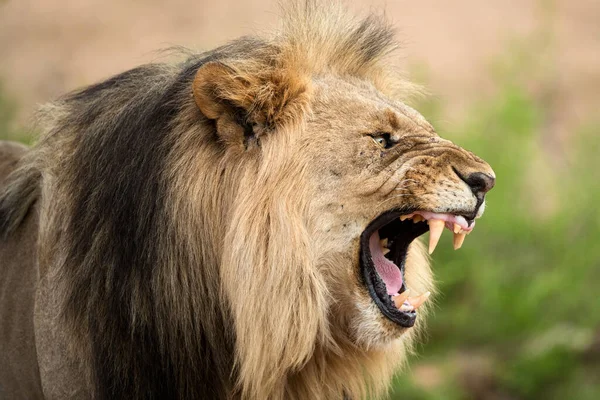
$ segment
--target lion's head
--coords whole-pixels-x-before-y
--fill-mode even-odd
[[[417,311],[434,289],[428,261],[417,238],[432,228],[430,253],[445,226],[454,233],[456,248],[473,228],[475,218],[483,213],[485,193],[494,186],[494,173],[488,164],[471,153],[438,136],[432,126],[416,111],[402,102],[390,89],[397,89],[399,82],[389,75],[380,59],[394,44],[388,27],[370,18],[337,37],[321,37],[332,31],[306,30],[301,37],[285,37],[266,55],[267,62],[223,60],[202,65],[196,74],[193,86],[197,106],[213,125],[215,135],[242,171],[227,220],[234,222],[225,233],[225,252],[222,260],[223,288],[232,305],[237,338],[249,344],[240,349],[240,360],[249,361],[262,349],[254,362],[240,364],[241,375],[253,378],[264,368],[267,375],[276,360],[290,360],[301,366],[314,356],[314,347],[335,353],[342,340],[359,351],[384,350],[416,324]],[[273,358],[267,363],[262,357],[266,354]]]
[[[62,310],[99,397],[289,398],[358,398],[384,389],[422,319],[427,293],[434,290],[427,257],[418,238],[431,228],[432,248],[444,227],[454,231],[457,248],[483,211],[484,195],[494,185],[494,172],[482,159],[442,138],[420,114],[401,101],[410,88],[388,65],[386,57],[395,46],[392,29],[378,17],[352,21],[337,9],[322,9],[309,4],[292,11],[282,31],[270,38],[244,38],[174,66],[155,64],[138,68],[71,95],[49,108],[46,134],[36,149],[43,176],[40,261],[56,275]]]

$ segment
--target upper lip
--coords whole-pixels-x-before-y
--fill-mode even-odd
[[[406,257],[409,245],[415,239],[430,230],[430,254],[434,250],[444,227],[454,232],[454,245],[455,249],[461,246],[466,234],[470,233],[475,225],[474,220],[477,211],[442,213],[413,209],[414,210],[391,210],[383,213],[373,220],[362,233],[360,241],[360,261],[363,280],[372,298],[384,315],[389,319],[403,327],[410,327],[414,325],[416,318],[416,309],[427,299],[429,292],[424,293],[419,296],[409,297],[404,279],[404,273]],[[398,293],[390,295],[383,278],[378,273],[369,244],[373,236],[380,234],[391,240],[391,250],[386,257],[392,261],[386,261],[382,264],[387,268],[393,262],[400,271],[402,277],[394,281],[393,292],[401,285]],[[379,252],[379,267],[382,268],[381,259],[381,252]]]

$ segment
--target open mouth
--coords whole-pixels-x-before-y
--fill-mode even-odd
[[[415,210],[408,213],[394,210],[384,213],[371,222],[362,234],[360,239],[361,247],[361,267],[363,278],[372,298],[385,316],[402,327],[413,327],[417,316],[417,310],[429,297],[429,292],[413,295],[405,283],[404,275],[406,259],[409,246],[417,238],[430,230],[429,253],[433,252],[444,229],[447,228],[454,233],[454,249],[461,247],[466,235],[471,232],[475,224],[474,219],[460,215]]]

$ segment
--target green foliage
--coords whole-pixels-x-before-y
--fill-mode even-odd
[[[464,398],[583,399],[600,398],[600,309],[596,293],[600,283],[600,212],[597,207],[600,191],[599,167],[600,139],[597,134],[600,123],[591,123],[570,134],[564,146],[545,146],[550,141],[546,129],[549,116],[545,103],[530,92],[507,70],[496,98],[478,106],[461,129],[452,131],[438,125],[439,134],[476,153],[491,164],[497,175],[497,186],[489,193],[485,214],[460,251],[452,251],[451,235],[444,235],[434,255],[434,269],[441,294],[435,314],[430,318],[427,343],[419,349],[419,359],[411,360],[413,371],[423,363],[435,365],[443,376],[443,382],[432,387],[415,383],[419,378],[409,372],[397,378],[391,399],[460,399]],[[465,379],[465,363],[458,361],[473,355],[482,356],[492,365],[491,371],[481,372],[480,383],[487,386],[487,392]],[[439,104],[425,104],[421,109],[433,121],[441,108]]]

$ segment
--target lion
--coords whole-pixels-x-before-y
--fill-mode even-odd
[[[486,192],[494,186],[495,174],[487,162],[436,134],[431,124],[405,102],[413,87],[392,68],[389,56],[397,46],[392,26],[381,17],[351,18],[341,6],[322,6],[310,1],[300,6],[289,6],[281,28],[271,35],[245,37],[205,53],[186,55],[184,61],[144,65],[70,94],[40,110],[41,139],[30,150],[5,142],[0,146],[0,396],[12,399],[351,399],[384,396],[393,375],[401,367],[423,323],[434,287],[427,251],[419,237],[429,231],[429,252],[433,251],[444,228],[451,229],[457,249],[483,212]]]

